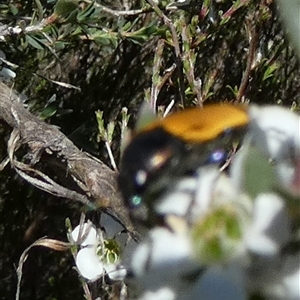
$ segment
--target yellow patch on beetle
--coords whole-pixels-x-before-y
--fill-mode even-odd
[[[162,128],[170,134],[188,143],[200,143],[209,141],[215,139],[227,129],[229,129],[246,126],[249,121],[249,117],[245,107],[231,104],[211,104],[213,105],[208,105],[203,108],[197,108],[199,107],[192,108],[176,113],[170,115],[163,119],[154,122],[144,128],[137,134],[147,132],[157,128]]]

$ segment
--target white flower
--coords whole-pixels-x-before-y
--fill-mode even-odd
[[[292,218],[285,198],[274,191],[281,183],[292,191],[291,187],[300,188],[300,117],[288,110],[275,106],[262,107],[250,106],[250,131],[242,147],[234,158],[230,168],[230,175],[220,173],[216,166],[201,166],[194,176],[181,178],[171,183],[166,192],[157,199],[153,199],[153,213],[163,218],[165,227],[152,227],[143,240],[131,254],[131,267],[141,300],[163,299],[167,300],[192,299],[229,300],[245,300],[253,293],[276,300],[300,300],[300,271],[299,252],[293,256],[283,251],[294,237]],[[269,164],[270,159],[275,162],[275,166]]]
[[[81,226],[79,225],[72,231],[71,235],[74,242],[80,246],[80,249],[76,255],[75,259],[77,268],[81,275],[88,280],[93,281],[106,274],[113,280],[120,280],[124,279],[126,272],[125,268],[118,264],[119,254],[114,252],[119,250],[116,242],[111,248],[113,250],[107,248],[108,243],[111,246],[110,240],[104,240],[98,233],[94,225],[89,221]]]
[[[174,233],[167,229],[166,228],[156,227],[149,232],[149,236],[137,246],[132,256],[131,267],[133,273],[137,281],[137,285],[142,295],[139,299],[159,299],[172,300],[177,292],[186,286],[186,282],[182,280],[182,277],[186,276],[190,273],[199,270],[199,265],[192,259],[191,250],[191,245],[187,234],[180,234]],[[167,293],[168,297],[164,298],[160,295],[166,295]]]

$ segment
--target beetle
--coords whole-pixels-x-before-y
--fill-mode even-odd
[[[186,175],[193,175],[200,166],[208,164],[220,164],[226,160],[228,151],[231,147],[233,142],[242,136],[249,122],[247,110],[244,106],[225,103],[227,104],[214,104],[206,105],[202,108],[198,107],[190,108],[170,115],[165,118],[154,121],[135,133],[131,142],[124,151],[121,161],[118,183],[126,204],[130,210],[137,210],[137,214],[145,214],[145,209],[139,209],[146,206],[151,213],[152,204],[165,189],[177,179]]]

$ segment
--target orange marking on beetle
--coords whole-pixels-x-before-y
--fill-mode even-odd
[[[142,129],[138,134],[150,131],[156,128],[162,128],[167,132],[184,141],[190,143],[197,143],[206,142],[215,139],[223,132],[228,129],[246,126],[249,122],[249,117],[247,113],[247,109],[245,107],[231,104],[212,104],[201,108],[193,107],[170,115],[163,119],[154,122]]]

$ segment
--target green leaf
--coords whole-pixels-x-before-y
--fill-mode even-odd
[[[275,69],[276,70],[280,67],[275,63],[271,64],[273,65],[268,66],[263,75],[263,81],[269,78],[274,76]]]
[[[278,7],[279,5],[278,11],[286,28],[288,35],[298,57],[300,60],[300,4],[299,0],[288,0],[290,1],[282,0],[278,0]]]
[[[89,34],[91,35],[91,36],[94,41],[104,46],[114,45],[116,44],[118,39],[115,33],[113,32],[106,32],[99,30]]]
[[[236,99],[238,92],[238,87],[236,86],[233,87],[229,85],[227,85],[226,88],[228,88],[233,94]]]
[[[157,118],[153,110],[148,102],[144,102],[141,107],[139,111],[135,129],[137,132],[141,130],[152,122],[156,120]]]
[[[253,198],[262,193],[273,191],[277,184],[277,179],[274,168],[265,156],[257,149],[249,146],[246,150],[246,154],[244,159],[243,168],[244,187],[247,194],[248,194]]]
[[[96,9],[94,5],[94,2],[92,2],[86,9],[79,13],[78,12],[77,19],[80,22],[87,20],[87,22],[89,18],[91,18],[96,11]]]
[[[66,43],[64,42],[55,42],[55,50],[57,51],[65,49]]]
[[[74,11],[78,8],[78,1],[74,0],[58,0],[54,8],[54,13],[61,17],[64,17]]]
[[[9,7],[11,12],[14,16],[18,14],[19,12],[18,8],[16,8],[18,7],[12,4],[10,4]]]
[[[28,35],[26,35],[26,41],[32,46],[37,49],[41,50],[45,49],[44,48],[41,43],[38,39],[32,36]]]
[[[130,30],[131,26],[132,28],[132,24],[130,21],[126,23],[121,29],[121,31],[125,31],[123,32]]]
[[[50,106],[46,107],[39,115],[40,119],[45,120],[53,116],[57,111],[56,107],[52,106]]]

